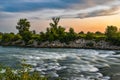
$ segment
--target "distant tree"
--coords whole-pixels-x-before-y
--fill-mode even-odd
[[[24,31],[29,31],[30,26],[30,22],[26,19],[20,19],[17,24],[16,28],[19,32],[20,35],[23,36]]]
[[[3,33],[1,31],[0,34],[0,41],[1,41]]]
[[[82,31],[77,34],[84,34],[84,32]]]
[[[17,34],[15,35],[14,36],[13,41],[21,40],[23,38],[19,35],[21,34]]]
[[[36,34],[36,31],[34,30],[31,32],[34,34]]]
[[[99,32],[101,31],[96,31],[95,34],[100,35],[104,33]]]
[[[32,37],[32,32],[28,31],[25,31],[23,32],[24,36],[22,36],[22,38],[25,42],[27,44],[30,39],[31,41]]]
[[[68,34],[67,35],[68,41],[72,41],[76,39],[77,39],[77,35],[72,27],[71,29],[70,27]]]
[[[108,40],[112,40],[115,35],[116,34],[118,30],[116,26],[107,26],[105,33],[108,39]]]
[[[52,18],[52,23],[50,23],[50,28],[48,28],[46,29],[46,33],[44,33],[45,40],[44,38],[44,40],[50,41],[61,40],[59,41],[63,40],[65,31],[65,28],[62,27],[58,25],[58,24],[60,20],[60,18],[58,17],[56,18]],[[44,36],[42,35],[41,35],[42,37]]]
[[[50,27],[47,28],[45,33],[43,32],[40,33],[40,37],[42,41],[51,41],[49,42],[53,41],[58,40],[62,42],[66,41],[65,37],[66,39],[66,35],[65,28],[59,25],[58,26],[60,19],[59,17],[56,18],[52,18],[52,22],[50,23]]]
[[[0,36],[1,35],[4,33],[0,32]]]
[[[44,32],[40,32],[40,41],[46,41],[46,34]]]
[[[78,35],[78,39],[83,38],[87,37],[86,36],[86,34],[82,31],[77,34]]]
[[[73,28],[70,28],[69,31],[70,34],[74,34],[75,33]]]
[[[112,38],[110,41],[114,44],[120,46],[120,32],[117,32]]]
[[[50,25],[52,28],[57,29],[60,18],[59,17],[55,18],[56,17],[52,18],[53,23],[50,23]]]
[[[23,39],[26,43],[26,45],[29,40],[30,40],[32,36],[31,37],[32,33],[33,32],[29,31],[30,26],[30,22],[26,19],[20,19],[17,24],[16,29],[18,29],[19,33],[22,37]]]
[[[66,41],[65,40],[65,37],[66,33],[65,32],[65,28],[64,28],[60,26],[59,26],[57,31],[58,37],[59,35],[58,39],[62,42]]]
[[[2,41],[3,43],[10,42],[14,39],[14,34],[8,33],[4,33],[2,36]]]
[[[57,40],[59,36],[58,31],[58,26],[59,28],[58,22],[59,24],[60,18],[58,17],[56,18],[52,18],[53,23],[50,23],[50,27],[51,26],[49,30],[49,35],[48,40],[52,41]],[[48,31],[48,30],[47,29],[47,31]]]
[[[94,33],[90,32],[87,32],[86,37],[86,39],[90,40],[94,39]]]

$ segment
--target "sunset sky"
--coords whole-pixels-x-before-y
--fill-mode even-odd
[[[51,18],[54,17],[61,17],[60,24],[68,30],[71,26],[72,27],[74,28],[76,32],[85,31],[83,32],[92,31],[90,32],[100,31],[104,32],[106,26],[109,25],[114,25],[119,27],[120,29],[120,0],[0,0],[0,32],[17,32],[16,27],[15,29],[16,24],[20,18],[27,18],[31,23],[31,30],[35,30],[38,31],[36,32],[45,31],[46,27],[49,27],[49,23],[51,22]]]

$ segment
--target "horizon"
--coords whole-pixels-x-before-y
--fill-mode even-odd
[[[27,18],[29,22],[30,20],[31,26],[31,30],[35,30],[38,32],[45,31],[48,26],[49,28],[49,23],[52,22],[51,18],[54,17],[60,17],[61,19],[59,24],[68,30],[70,27],[74,28],[75,32],[79,32],[81,31],[88,32],[88,31],[92,32],[101,31],[99,32],[104,32],[106,27],[110,25],[113,25],[118,27],[119,29],[120,27],[120,1],[118,0],[100,0],[102,1],[94,0],[90,0],[92,1],[86,0],[65,0],[67,1],[61,0],[50,0],[52,1],[46,0],[47,1],[41,0],[33,0],[35,1],[27,0],[23,0],[19,1],[13,0],[10,1],[8,0],[4,1],[0,1],[0,32],[13,32],[17,33],[16,27],[18,20],[22,18]]]

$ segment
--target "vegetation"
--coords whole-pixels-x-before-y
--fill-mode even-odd
[[[60,40],[61,41],[64,39],[65,35],[65,28],[62,27],[58,25],[58,23],[60,19],[61,18],[53,18],[52,21],[53,19],[53,23],[50,23],[50,27],[51,26],[49,29],[48,27],[45,34],[46,38],[45,40],[50,41]]]
[[[26,20],[28,19],[20,19],[18,23],[17,22],[16,30],[17,28],[19,32],[18,35],[19,33],[22,38],[26,43],[27,44],[30,39],[31,41],[32,33],[33,32],[29,31],[30,26],[30,22],[28,21]]]
[[[46,32],[40,32],[40,34],[37,34],[35,30],[31,31],[30,30],[30,22],[26,19],[20,19],[17,24],[16,28],[18,31],[18,33],[17,34],[11,33],[0,33],[0,37],[1,43],[5,43],[12,42],[20,40],[24,41],[26,45],[28,45],[34,42],[35,41],[39,42],[39,43],[47,41],[51,42],[54,41],[59,41],[65,43],[69,43],[67,42],[73,41],[77,39],[81,39],[82,37],[82,39],[91,40],[97,41],[97,42],[101,40],[104,40],[112,43],[112,44],[120,46],[120,32],[116,26],[107,26],[106,31],[105,29],[105,33],[102,33],[98,31],[94,33],[93,32],[89,32],[85,33],[82,31],[78,33],[75,32],[73,28],[70,28],[68,32],[65,31],[65,28],[59,25],[60,18],[52,18],[53,23],[52,21],[50,24],[50,28],[49,26],[46,30]]]
[[[36,71],[32,72],[29,70],[31,70],[31,66],[26,64],[22,63],[20,68],[16,70],[16,69],[8,67],[5,67],[1,66],[0,69],[0,80],[48,80],[48,77],[41,76],[40,73]]]
[[[105,34],[106,34],[107,38],[107,40],[116,45],[120,45],[120,32],[116,26],[107,26]]]

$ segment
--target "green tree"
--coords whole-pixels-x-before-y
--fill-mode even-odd
[[[15,35],[14,36],[13,41],[21,40],[23,38],[19,35],[21,34],[17,34]]]
[[[116,32],[114,36],[111,36],[113,37],[109,40],[115,45],[116,45],[120,46],[120,32],[117,32],[117,34]]]
[[[72,28],[70,28],[69,31],[70,34],[75,34],[74,29]]]
[[[20,35],[23,36],[24,31],[29,31],[30,26],[30,22],[26,19],[20,19],[17,24],[16,29],[18,29]]]
[[[2,42],[4,43],[11,42],[14,38],[14,34],[10,33],[4,33],[2,36]]]
[[[25,34],[22,36],[22,39],[25,41],[26,45],[29,41],[30,40],[32,39],[32,32],[28,31],[25,31],[21,34]]]
[[[73,40],[77,39],[77,35],[74,30],[73,28],[70,28],[68,33],[67,36],[69,41],[73,41]]]
[[[101,31],[96,31],[95,34],[100,35],[104,34],[100,32]]]
[[[107,26],[105,33],[107,37],[108,40],[112,40],[115,35],[116,34],[118,30],[116,26]]]
[[[86,37],[86,39],[90,40],[94,39],[94,33],[90,32],[87,32]]]
[[[118,45],[119,47],[120,43],[120,31],[117,30],[119,29],[115,26],[107,26],[105,34],[106,34],[107,38],[107,40],[114,44],[114,45]]]
[[[0,32],[0,41],[1,41],[3,33]]]
[[[46,35],[46,40],[51,41],[53,41],[58,40],[63,41],[63,37],[65,32],[65,28],[62,27],[58,25],[58,24],[60,20],[60,18],[56,17],[58,18],[52,18],[52,21],[54,22],[50,23],[50,28],[47,28],[46,30],[45,37]]]
[[[36,34],[36,31],[34,30],[31,32],[34,34]]]
[[[60,21],[60,18],[59,17],[55,18],[56,17],[52,18],[53,23],[50,23],[50,26],[55,29],[57,29],[59,21]]]
[[[48,30],[50,30],[50,34],[48,35],[50,35],[49,40],[52,41],[57,40],[59,36],[58,31],[58,26],[59,28],[58,24],[60,20],[60,18],[58,17],[56,18],[52,18],[53,23],[50,23],[51,28]]]
[[[82,31],[77,34],[84,34],[84,32]]]
[[[32,33],[33,32],[29,31],[30,26],[30,22],[26,19],[20,19],[17,24],[16,29],[18,29],[19,33],[22,37],[23,39],[26,43],[27,45],[27,42],[31,39],[32,35]]]
[[[44,32],[40,32],[40,41],[46,41],[46,34]]]

